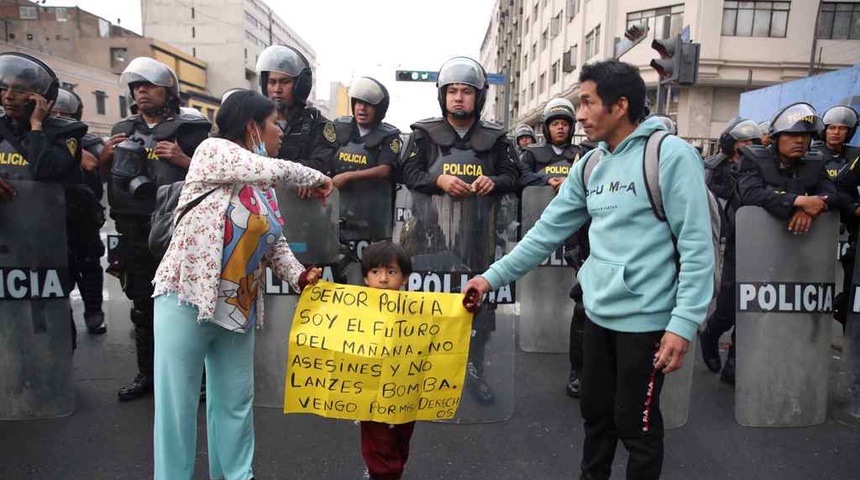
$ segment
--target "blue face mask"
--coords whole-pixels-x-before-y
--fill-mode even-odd
[[[257,134],[259,141],[255,146],[255,150],[254,153],[261,156],[268,156],[266,145],[262,140],[259,130],[257,130]]]

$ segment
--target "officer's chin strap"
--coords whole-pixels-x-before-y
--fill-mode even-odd
[[[455,112],[451,112],[452,117],[457,120],[466,120],[474,116],[474,112],[453,111]]]

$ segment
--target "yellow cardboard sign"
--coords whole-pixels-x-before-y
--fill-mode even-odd
[[[451,419],[460,403],[470,340],[472,314],[466,311],[460,294],[413,292],[375,289],[321,281],[304,289],[294,315],[289,341],[284,413],[310,413],[331,418],[374,421],[395,424],[418,420]]]

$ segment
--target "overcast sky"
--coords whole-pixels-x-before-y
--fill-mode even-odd
[[[319,65],[315,72],[319,98],[329,98],[329,81],[340,81],[347,85],[354,76],[373,76],[385,84],[393,96],[387,120],[405,130],[412,121],[440,114],[435,91],[431,83],[396,83],[394,71],[398,69],[435,70],[451,56],[464,55],[478,59],[481,44],[492,13],[493,0],[266,0],[289,26],[299,34],[316,52]],[[46,6],[77,6],[116,23],[118,18],[122,27],[141,33],[140,0],[47,0]],[[177,0],[177,4],[188,4],[186,0]]]

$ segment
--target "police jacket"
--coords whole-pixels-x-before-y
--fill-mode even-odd
[[[790,166],[783,167],[773,145],[767,147],[755,145],[740,148],[741,156],[739,188],[743,205],[758,205],[780,218],[789,219],[794,212],[794,202],[799,195],[817,195],[826,196],[829,209],[838,208],[839,204],[835,194],[835,186],[827,176],[823,156],[818,152],[810,151],[803,157],[792,162]]]
[[[286,121],[279,123],[284,133],[278,158],[297,162],[326,174],[330,174],[331,160],[334,156],[337,149],[336,134],[333,124],[321,114],[319,110],[313,107],[305,107],[292,113]]]
[[[858,177],[857,167],[860,162],[860,148],[848,145],[844,145],[842,152],[838,153],[833,151],[823,142],[817,142],[811,147],[823,155],[828,176],[836,184],[836,192],[841,210],[843,224],[856,222],[853,212],[860,206],[860,199],[858,199],[857,181]]]
[[[467,183],[471,183],[481,175],[489,177],[495,184],[493,193],[503,194],[516,191],[519,187],[520,168],[514,148],[506,136],[503,128],[499,125],[477,120],[462,139],[445,118],[434,118],[417,122],[411,126],[413,130],[403,166],[404,181],[409,189],[428,194],[443,194],[443,190],[437,186],[436,182],[440,175],[447,174],[456,176]]]
[[[110,135],[124,134],[144,147],[147,155],[145,175],[158,186],[170,184],[184,179],[188,170],[155,156],[153,152],[158,142],[163,141],[176,142],[183,152],[189,157],[193,156],[195,150],[200,143],[208,137],[212,125],[205,118],[195,115],[177,114],[164,120],[150,128],[140,114],[135,114],[115,124]],[[108,184],[108,197],[112,214],[148,216],[153,212],[156,198],[136,198],[125,189],[119,187],[112,179]]]
[[[376,125],[365,135],[361,136],[354,117],[346,116],[337,118],[333,123],[336,135],[337,148],[333,163],[329,168],[333,174],[363,170],[383,165],[395,166],[401,150],[400,131],[392,125],[382,122]]]
[[[81,147],[80,142],[88,127],[84,124],[69,118],[47,117],[42,121],[42,131],[29,131],[29,125],[17,125],[8,117],[0,115],[0,176],[13,180],[28,180],[73,183],[80,163]]]
[[[564,146],[560,154],[556,153],[552,145],[548,143],[543,145],[530,145],[524,148],[521,156],[522,174],[520,181],[521,187],[545,185],[550,178],[567,178],[571,165],[581,157],[581,151],[580,147],[570,144]]]

